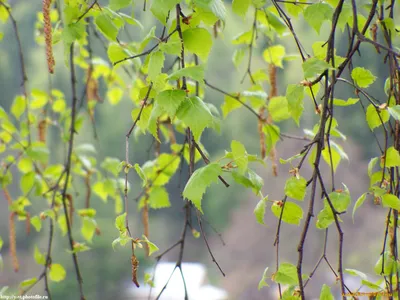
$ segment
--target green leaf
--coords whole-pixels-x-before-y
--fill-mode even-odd
[[[397,106],[389,107],[387,109],[389,113],[395,120],[400,121],[400,105],[395,105]]]
[[[35,277],[22,281],[19,285],[19,288],[23,289],[24,288],[29,287],[36,283],[37,282],[37,278]]]
[[[264,60],[269,64],[272,64],[281,68],[283,68],[282,62],[285,55],[285,47],[284,47],[281,45],[274,45],[276,46],[272,46],[266,49],[263,53]]]
[[[66,275],[66,272],[64,268],[61,264],[51,264],[50,268],[49,275],[50,280],[57,282],[59,282],[65,279]]]
[[[156,78],[158,74],[160,74],[162,69],[164,65],[164,61],[165,59],[164,54],[162,51],[158,50],[158,51],[153,52],[150,54],[148,70],[148,77],[152,82]]]
[[[132,4],[132,0],[110,0],[109,5],[110,9],[115,10],[119,10],[126,7],[130,6]]]
[[[116,177],[117,177],[120,171],[119,164],[120,166],[120,160],[116,158],[112,157],[106,157],[102,163],[101,162],[101,167],[105,170],[111,173]]]
[[[149,256],[150,256],[155,252],[159,251],[159,249],[154,243],[150,242],[146,236],[144,234],[143,236],[144,242],[146,242],[149,248]]]
[[[171,119],[175,116],[176,112],[182,103],[183,102],[185,101],[186,95],[185,91],[181,90],[166,90],[161,92],[156,96],[155,100],[161,109],[162,109],[169,115]]]
[[[336,191],[329,193],[329,199],[330,199],[333,206],[337,212],[341,213],[346,211],[351,202],[351,197],[349,192],[347,188],[343,191]],[[326,199],[325,200],[325,206],[330,208],[330,207]]]
[[[274,274],[272,276],[272,280],[277,283],[288,285],[297,285],[298,283],[297,267],[292,264],[288,263],[281,263],[278,268],[278,271]]]
[[[291,198],[301,201],[303,201],[306,193],[306,186],[307,182],[305,178],[301,177],[300,178],[294,177],[290,177],[286,182],[284,189],[286,195]]]
[[[18,120],[24,112],[26,108],[26,100],[24,96],[18,95],[20,96],[16,96],[11,107],[11,111],[12,113],[16,118]]]
[[[221,106],[222,114],[223,112],[223,117],[226,118],[229,113],[241,107],[243,105],[236,99],[229,96],[225,96],[224,98],[224,102]]]
[[[351,75],[352,78],[358,86],[362,88],[366,88],[370,86],[376,79],[376,78],[372,73],[372,72],[364,68],[361,67],[357,67],[352,70]]]
[[[269,100],[268,105],[268,111],[271,116],[271,117],[274,122],[279,122],[287,119],[291,117],[291,116],[288,109],[288,102],[286,98],[287,97],[280,96],[278,97],[273,97]]]
[[[31,224],[34,226],[34,227],[37,232],[40,232],[42,226],[41,221],[41,219],[37,216],[35,216],[30,219]]]
[[[142,180],[142,187],[144,187],[147,183],[147,178],[144,172],[138,164],[136,163],[134,166],[134,168],[137,173]]]
[[[107,90],[107,97],[109,100],[110,104],[115,105],[119,103],[122,98],[123,94],[123,90],[119,87],[113,87]]]
[[[26,195],[32,188],[34,186],[36,173],[33,171],[26,173],[22,176],[20,183],[20,187],[23,194]]]
[[[207,60],[211,50],[213,42],[211,34],[207,30],[203,28],[192,28],[184,31],[182,34],[184,46],[187,50],[199,56],[203,61]]]
[[[279,141],[280,137],[280,130],[278,126],[270,124],[266,124],[263,128],[263,132],[265,133],[266,139],[267,150],[267,154],[269,154],[271,150],[276,144]]]
[[[242,17],[246,17],[245,16],[250,6],[252,1],[250,0],[233,0],[232,4],[232,8],[233,12]]]
[[[325,206],[319,213],[317,217],[316,227],[319,229],[324,229],[334,222],[334,216],[332,211],[330,207],[329,206]]]
[[[371,130],[382,125],[382,123],[386,123],[389,120],[390,116],[389,112],[386,110],[378,110],[371,104],[367,107],[366,114],[366,119],[369,126]]]
[[[397,150],[392,146],[387,149],[385,157],[384,157],[386,161],[385,163],[385,167],[387,167],[387,168],[400,166],[400,155],[398,150]],[[383,167],[383,163],[381,160],[380,166]]]
[[[286,97],[288,104],[288,108],[289,112],[296,123],[299,127],[300,121],[300,119],[303,113],[304,109],[303,103],[304,93],[304,86],[303,86],[299,84],[289,84],[286,91]]]
[[[308,59],[304,62],[303,62],[302,66],[305,78],[311,78],[315,76],[319,75],[328,69],[334,69],[325,61],[314,57]]]
[[[315,31],[319,34],[320,30],[321,27],[324,22],[328,20],[332,20],[333,9],[329,4],[323,3],[318,3],[307,6],[307,7],[304,12],[304,17],[311,27],[313,27]]]
[[[218,180],[218,176],[222,175],[222,169],[218,163],[212,163],[204,167],[197,169],[192,175],[187,183],[183,192],[183,196],[191,201],[200,212],[202,212],[201,203],[202,198],[208,186],[213,182]]]
[[[386,194],[381,197],[382,201],[384,207],[388,207],[392,208],[396,210],[400,210],[400,201],[398,197],[392,194]]]
[[[91,243],[92,241],[93,236],[95,232],[97,225],[94,219],[93,219],[89,217],[83,217],[83,223],[81,229],[81,233],[85,240]]]
[[[198,97],[190,97],[185,100],[181,105],[178,110],[176,114],[177,118],[184,122],[192,130],[195,140],[198,141],[203,131],[207,127],[213,127],[213,116],[207,105]]]
[[[367,193],[365,193],[361,195],[357,200],[353,209],[352,215],[353,221],[354,223],[354,216],[356,211],[364,202],[366,198]]]
[[[333,100],[333,104],[336,106],[349,106],[355,104],[359,102],[359,98],[350,98],[346,101],[341,99],[338,99],[334,98]]]
[[[110,16],[108,16],[105,12],[101,12],[95,19],[95,23],[98,28],[103,34],[106,37],[112,41],[115,41],[118,35],[119,30],[112,20]]]
[[[244,145],[239,142],[235,140],[232,140],[231,144],[231,148],[233,157],[233,159],[238,167],[239,173],[243,174],[247,171],[248,163],[247,153],[245,148]]]
[[[125,232],[126,230],[125,224],[126,220],[126,213],[123,213],[123,214],[117,217],[116,218],[115,222],[115,226],[120,232],[121,233]]]
[[[336,172],[338,166],[342,158],[340,154],[334,146],[333,148],[333,143],[331,140],[330,147],[329,147],[326,145],[324,149],[322,151],[322,155],[325,161],[330,167],[332,163],[333,168],[333,171]]]
[[[267,276],[268,267],[264,270],[261,280],[259,282],[258,286],[258,290],[259,290],[264,287],[268,287],[269,286],[267,282],[266,281],[268,277]]]
[[[169,200],[169,195],[165,187],[161,186],[156,186],[151,189],[151,190],[149,194],[149,204],[152,209],[156,209],[170,207],[171,205],[170,201]]]
[[[191,78],[194,80],[200,82],[198,83],[203,83],[204,77],[204,66],[200,65],[196,65],[198,66],[185,67],[187,68],[180,69],[174,72],[168,76],[168,80],[177,80],[184,76],[187,77]]]
[[[200,7],[206,11],[212,12],[216,17],[223,21],[225,20],[226,12],[225,6],[223,1],[221,0],[193,0],[196,6]]]
[[[161,23],[165,25],[167,16],[170,10],[174,8],[175,5],[179,4],[180,0],[154,0],[151,5],[151,9],[150,9],[153,14]]]
[[[34,254],[34,258],[37,264],[41,265],[45,265],[46,261],[45,255],[42,254],[37,246],[38,245],[35,245]]]
[[[323,284],[319,298],[321,300],[334,300],[334,298],[331,292],[331,291],[330,287],[325,284]]]
[[[267,201],[268,201],[268,196],[266,196],[258,202],[254,210],[254,212],[256,219],[259,224],[265,225],[264,220],[265,213]]]
[[[162,51],[168,54],[178,56],[181,54],[182,47],[182,43],[178,33],[174,33],[168,40],[168,41],[160,43],[159,46]]]
[[[367,275],[364,273],[354,269],[345,269],[344,272],[353,276],[360,277],[362,279],[367,279]]]
[[[284,204],[284,208],[282,215],[282,221],[287,222],[285,223],[299,225],[301,220],[303,217],[303,212],[302,208],[298,205],[292,202],[287,201],[284,203],[280,201],[275,201],[271,207],[271,210],[274,215],[279,219],[281,215],[283,204]]]
[[[379,158],[377,157],[373,158],[372,158],[368,164],[368,176],[371,177],[373,170],[374,167],[378,161]]]
[[[376,274],[381,276],[383,275],[387,276],[395,274],[395,271],[396,263],[394,260],[392,255],[387,251],[384,251],[386,252],[382,255],[381,255],[374,268]]]

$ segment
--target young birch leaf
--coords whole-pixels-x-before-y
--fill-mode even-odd
[[[377,109],[371,104],[367,107],[366,114],[366,118],[368,125],[369,126],[371,130],[382,125],[382,123],[386,123],[389,120],[390,116],[389,112],[387,110],[377,111]]]
[[[146,236],[144,234],[143,236],[144,242],[146,242],[149,248],[149,256],[150,256],[155,252],[159,251],[159,249],[154,243],[150,242]]]
[[[223,21],[225,20],[226,12],[225,6],[222,0],[194,0],[195,5],[207,11],[209,11],[213,13],[216,17]]]
[[[385,157],[386,162],[385,163],[385,167],[389,168],[392,167],[396,167],[400,166],[400,155],[398,151],[392,146],[387,149]],[[380,166],[383,168],[383,163],[381,160]]]
[[[301,201],[303,201],[306,193],[306,186],[307,182],[305,178],[301,177],[298,179],[295,177],[290,177],[286,182],[284,189],[286,195],[291,198]]]
[[[166,90],[161,92],[156,96],[155,100],[162,110],[163,110],[169,115],[171,119],[174,117],[177,110],[185,99],[186,95],[185,91],[181,90]]]
[[[389,113],[395,120],[400,121],[400,105],[395,105],[397,106],[389,107],[387,109]]]
[[[269,286],[266,281],[267,280],[267,276],[268,266],[264,271],[261,279],[258,285],[258,290],[259,290],[263,287],[267,287]]]
[[[297,126],[299,126],[301,116],[304,110],[303,102],[304,94],[304,86],[297,84],[289,84],[286,91],[286,97],[288,104],[288,109],[294,121],[296,122]]]
[[[184,46],[187,50],[197,55],[204,61],[206,61],[210,53],[212,45],[212,38],[210,33],[206,29],[202,28],[192,28],[186,30],[182,33]]]
[[[164,53],[161,51],[157,51],[150,54],[150,56],[148,70],[148,76],[151,81],[152,81],[156,78],[158,74],[160,74],[162,69],[164,65],[164,59],[165,61]]]
[[[132,0],[110,0],[109,5],[110,9],[114,10],[119,10],[123,8],[127,7],[132,4]]]
[[[40,252],[40,251],[36,244],[35,246],[34,253],[34,258],[37,264],[41,265],[45,265],[46,261],[45,255]]]
[[[384,207],[389,207],[398,210],[400,210],[400,201],[398,197],[392,194],[386,194],[381,197],[382,198],[382,202]]]
[[[268,111],[273,121],[278,122],[288,119],[291,115],[289,113],[288,106],[288,102],[286,98],[287,97],[278,96],[280,97],[274,97],[269,100],[268,105]]]
[[[333,104],[336,106],[349,106],[355,104],[359,102],[359,98],[350,98],[346,101],[341,99],[338,99],[334,98],[333,100]]]
[[[18,96],[16,96],[11,107],[11,111],[17,120],[19,120],[19,119],[24,112],[26,107],[26,98],[20,95]]]
[[[138,175],[142,180],[142,187],[144,187],[147,183],[147,178],[144,172],[138,164],[136,163],[134,166],[134,168]]]
[[[317,4],[308,5],[304,12],[304,17],[311,27],[313,27],[315,31],[319,34],[321,26],[322,26],[323,22],[327,21],[332,19],[333,9],[329,4],[323,3],[315,3]]]
[[[283,68],[282,62],[285,55],[285,48],[281,45],[276,45],[268,48],[263,52],[263,56],[265,60],[268,64],[272,64],[281,68]]]
[[[352,70],[351,75],[352,78],[358,86],[362,88],[366,88],[370,86],[376,79],[376,77],[368,70],[364,68],[360,67],[357,67]]]
[[[212,114],[207,105],[198,97],[190,97],[185,100],[179,108],[176,114],[177,118],[184,122],[192,130],[195,140],[198,141],[203,131],[207,127],[212,127],[214,119]]]
[[[233,0],[232,4],[232,8],[233,12],[240,16],[244,18],[250,6],[252,1],[250,0]]]
[[[361,195],[357,200],[353,209],[352,215],[353,223],[354,221],[354,216],[356,211],[364,202],[366,198],[367,193],[365,193]]]
[[[224,102],[221,106],[221,109],[223,114],[223,118],[226,118],[229,113],[241,107],[242,105],[240,102],[233,98],[229,96],[225,96],[224,98]]]
[[[331,292],[331,291],[330,287],[325,284],[323,284],[320,295],[319,299],[322,300],[334,300],[334,298]]]
[[[287,222],[285,223],[299,225],[301,220],[303,217],[303,212],[302,208],[298,205],[292,202],[286,201],[284,205],[284,209],[282,215],[282,221]],[[271,207],[271,210],[274,215],[279,219],[280,218],[283,205],[283,201],[275,201]]]
[[[266,196],[258,202],[254,210],[254,212],[256,219],[259,224],[265,225],[264,220],[265,212],[266,208],[266,204],[268,200],[268,196]]]
[[[103,35],[112,41],[115,41],[118,35],[118,29],[112,20],[106,13],[102,12],[102,13],[98,15],[95,19],[95,23],[100,31],[104,34]]]
[[[181,1],[179,0],[155,0],[153,1],[150,9],[153,14],[162,24],[166,25],[166,19],[169,12],[173,7]]]
[[[64,268],[61,264],[51,264],[49,270],[50,268],[49,274],[50,280],[57,282],[59,282],[65,279],[66,275],[66,272]]]
[[[240,174],[244,174],[246,172],[248,165],[248,160],[246,150],[244,146],[239,142],[235,140],[231,141],[231,146],[233,158],[238,168]]]
[[[19,288],[23,289],[23,288],[32,286],[34,284],[37,282],[37,278],[35,277],[22,281],[19,285]],[[2,297],[4,296],[1,293]],[[5,295],[4,297],[6,297]]]
[[[310,78],[318,75],[324,72],[324,71],[328,69],[332,69],[331,65],[329,65],[326,61],[313,57],[315,58],[310,58],[305,61],[302,65],[303,70],[305,79],[306,78]]]
[[[277,283],[291,285],[297,285],[298,283],[298,279],[296,266],[292,264],[288,263],[281,263],[279,266],[278,271],[272,275],[272,280],[276,282]]]
[[[156,186],[151,189],[149,196],[149,204],[152,209],[156,209],[170,207],[171,205],[170,201],[169,200],[169,196],[164,186]]]
[[[183,196],[191,201],[200,212],[203,212],[201,206],[201,202],[203,195],[210,184],[218,180],[218,176],[222,175],[222,169],[218,163],[212,163],[204,167],[197,169],[192,175],[187,183],[183,192]]]
[[[177,80],[182,77],[185,76],[191,78],[196,81],[200,83],[202,83],[204,79],[204,66],[200,65],[196,66],[187,67],[174,72],[168,76],[168,80]]]

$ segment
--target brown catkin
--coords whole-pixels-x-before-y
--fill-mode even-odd
[[[52,74],[54,73],[54,68],[55,62],[53,54],[52,43],[52,29],[50,17],[50,10],[51,0],[43,0],[43,8],[42,8],[44,20],[44,31],[45,39],[46,51],[46,55],[48,67],[49,72]]]
[[[6,187],[5,188],[4,186],[3,191],[5,198],[6,199],[9,206],[12,204],[12,200],[10,195]]]
[[[265,111],[265,107],[261,107],[259,111],[259,115],[260,117],[258,121],[258,130],[260,141],[261,157],[263,160],[266,156],[266,147],[265,134],[263,130],[263,126],[264,122],[263,123]]]
[[[46,143],[46,134],[47,124],[46,120],[41,120],[38,124],[38,133],[39,141],[45,143]]]
[[[131,256],[132,274],[132,280],[137,287],[139,287],[140,286],[137,279],[137,269],[138,271],[139,262],[135,255],[134,254]]]
[[[30,213],[27,213],[26,218],[25,224],[26,234],[28,235],[30,234],[31,226],[30,217]]]
[[[278,95],[277,84],[277,68],[275,65],[271,64],[269,65],[269,69],[270,89],[271,87],[270,92],[269,99],[270,99],[277,96]],[[272,162],[272,171],[274,176],[278,176],[277,167],[277,158],[276,148],[274,147],[273,146],[269,154],[270,158]],[[272,119],[270,114],[269,114],[267,119],[267,123],[270,124],[272,123]]]
[[[10,243],[9,247],[10,255],[12,259],[12,261],[13,267],[15,272],[18,272],[19,268],[19,264],[17,255],[16,242],[16,233],[14,219],[15,213],[13,212],[10,213],[9,222],[9,243]]]
[[[144,228],[144,234],[148,239],[149,237],[149,212],[148,201],[148,197],[146,197],[142,213],[142,220]],[[146,242],[144,248],[145,246],[146,255],[149,256],[149,248],[147,243]]]

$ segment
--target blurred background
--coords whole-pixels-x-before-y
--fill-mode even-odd
[[[227,177],[231,187],[225,188],[220,182],[208,190],[203,200],[205,218],[210,225],[205,225],[211,250],[227,276],[223,277],[211,259],[203,240],[188,234],[183,261],[202,263],[205,267],[204,283],[225,290],[229,299],[276,299],[277,287],[269,280],[270,286],[257,291],[257,286],[265,268],[269,266],[269,277],[275,270],[275,249],[273,245],[275,239],[277,220],[267,207],[264,227],[257,223],[253,211],[259,199]],[[116,203],[110,200],[106,203],[93,195],[92,205],[97,211],[96,219],[102,234],[94,237],[91,251],[80,253],[79,260],[84,282],[84,291],[87,299],[136,299],[132,291],[136,289],[131,281],[130,248],[117,247],[114,252],[110,244],[119,234],[114,225]],[[368,189],[367,164],[370,158],[380,154],[365,120],[363,109],[359,104],[335,110],[340,129],[348,138],[342,145],[350,159],[341,161],[335,181],[338,188],[342,181],[349,188],[352,198],[352,209],[357,198]],[[357,212],[353,222],[350,212],[342,216],[345,246],[344,267],[364,271],[376,280],[373,268],[381,252],[385,227],[386,210],[375,206],[369,198]],[[77,143],[92,143],[96,146],[98,161],[108,156],[124,160],[125,135],[132,123],[131,111],[134,106],[126,91],[119,105],[112,106],[107,102],[106,87],[103,83],[99,94],[106,102],[97,106],[96,121],[98,140],[93,139],[93,127],[88,120],[76,137]],[[248,82],[240,83],[246,69],[246,61],[237,70],[231,60],[236,46],[231,41],[236,35],[251,29],[252,17],[250,13],[245,21],[231,13],[230,1],[225,1],[227,8],[227,20],[222,32],[214,42],[207,67],[206,80],[228,92],[235,93],[249,86]],[[8,203],[0,197],[0,235],[5,242],[1,253],[5,264],[0,272],[0,287],[9,286],[10,290],[15,290],[21,281],[39,275],[43,268],[34,262],[33,251],[35,245],[45,252],[48,232],[46,225],[39,234],[34,231],[26,237],[23,221],[17,224],[17,249],[21,267],[18,273],[13,273],[8,250]],[[18,24],[26,62],[29,89],[35,88],[47,90],[49,81],[44,48],[35,43],[35,25],[42,2],[9,0]],[[221,124],[220,134],[207,129],[202,137],[202,142],[210,155],[210,161],[220,158],[230,147],[230,140],[235,139],[243,143],[249,153],[259,154],[259,146],[256,118],[242,107],[231,113]],[[150,238],[162,251],[178,241],[183,223],[182,200],[180,196],[181,188],[177,173],[168,185],[172,204],[171,208],[150,211]],[[0,43],[0,105],[8,112],[14,96],[22,91],[16,43],[10,22],[0,25],[4,36]],[[53,258],[63,264],[67,271],[67,279],[50,285],[53,299],[73,299],[77,288],[71,256],[66,252],[68,248],[67,239],[57,227],[53,249]],[[383,102],[387,99],[382,89],[388,72],[383,55],[377,54],[371,45],[361,45],[361,55],[355,55],[354,64],[366,67],[378,78],[368,91]],[[278,165],[278,177],[272,176],[271,165],[268,161],[265,167],[259,166],[254,167],[265,183],[262,193],[272,200],[282,199],[284,184],[289,175],[289,165]],[[296,264],[300,227],[283,224],[281,235],[281,260]],[[306,241],[304,273],[309,273],[322,253],[325,231],[313,227]],[[303,81],[300,59],[284,61],[284,69],[279,69],[278,76],[279,95],[285,95],[287,84]],[[63,47],[60,43],[55,46],[56,71],[52,79],[53,87],[63,91],[70,100],[69,72],[63,61]],[[124,40],[143,38],[156,22],[151,13],[142,11],[142,3],[138,0],[134,14],[145,28],[131,27],[119,37]],[[281,122],[282,132],[299,136],[304,136],[302,128],[312,129],[317,120],[310,98],[304,101],[305,111],[299,129],[292,120]],[[338,296],[339,286],[326,264],[319,268],[307,287],[308,295],[318,298],[322,283],[329,284]],[[330,28],[329,21],[323,25],[320,36],[311,31],[301,16],[293,21],[297,34],[310,54],[313,42],[322,40]],[[153,157],[151,150],[153,139],[148,135],[131,141],[131,161],[140,164]],[[136,211],[137,204],[133,199],[140,194],[140,183],[132,175],[131,208],[129,218],[132,235],[141,236],[143,230],[140,214]],[[305,142],[285,138],[277,147],[277,158],[288,158],[300,152]],[[337,265],[337,233],[333,226],[329,229],[328,256],[335,269]],[[56,132],[52,132],[48,142],[53,160],[62,162],[62,145]],[[255,50],[252,66],[255,70],[268,67],[261,54],[268,43],[260,39]],[[219,107],[224,101],[223,95],[206,88],[205,100]],[[139,278],[143,278],[145,269],[154,267],[155,260],[146,257],[140,252]],[[343,56],[347,49],[346,34],[339,32],[336,45],[338,54]],[[285,45],[287,54],[297,54],[291,35],[274,42]],[[337,98],[355,97],[354,90],[341,84],[336,90]],[[106,57],[103,46],[93,38],[95,56]],[[163,261],[175,262],[178,255],[178,248],[164,256]],[[20,194],[17,177],[9,190],[14,198]],[[29,294],[45,295],[42,281]],[[79,90],[83,90],[83,71],[78,71]],[[42,199],[30,199],[33,204],[40,207]],[[76,196],[83,201],[85,192],[78,190]],[[311,170],[307,167],[302,175],[308,179]],[[81,240],[79,227],[72,234]],[[315,212],[322,208],[322,201],[318,201]],[[222,235],[224,244],[213,228]],[[305,208],[307,204],[307,200],[300,204]],[[200,160],[196,167],[204,165]],[[107,1],[98,1],[105,6]],[[350,276],[346,282],[353,280]]]

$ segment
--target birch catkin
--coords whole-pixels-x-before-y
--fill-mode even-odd
[[[52,43],[52,30],[50,16],[50,10],[51,0],[43,0],[43,6],[44,28],[45,41],[46,49],[46,55],[48,67],[49,72],[52,74],[54,73],[54,68],[55,62],[53,54]]]

